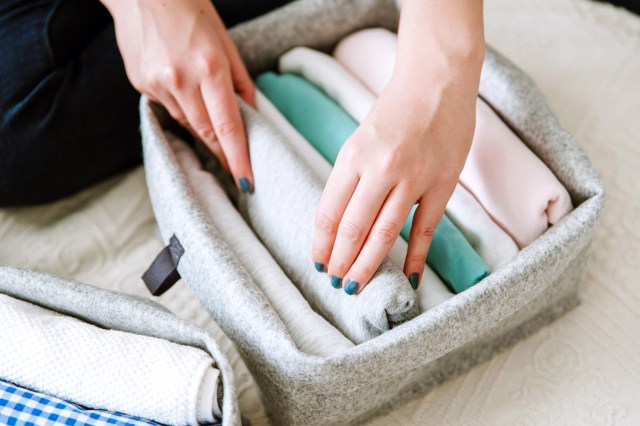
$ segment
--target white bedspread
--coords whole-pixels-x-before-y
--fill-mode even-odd
[[[555,323],[462,376],[376,420],[371,425],[478,424],[638,424],[640,420],[640,266],[640,18],[611,6],[583,0],[485,0],[487,40],[529,73],[544,91],[554,111],[594,162],[608,189],[608,202],[594,244],[594,252],[581,293],[583,305]],[[0,210],[0,263],[35,269],[138,295],[148,294],[139,277],[162,247],[147,194],[141,167],[61,202],[35,208]],[[227,340],[225,346],[236,372],[242,413],[256,425],[266,424],[256,387],[233,345]],[[220,335],[219,331],[182,282],[158,300],[177,314]]]

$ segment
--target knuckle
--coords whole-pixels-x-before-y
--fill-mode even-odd
[[[348,162],[346,163],[352,164],[356,163],[360,157],[360,149],[358,144],[354,143],[346,143],[339,152],[339,156],[342,157],[342,160]]]
[[[181,71],[178,67],[173,65],[169,65],[164,68],[161,75],[161,79],[165,87],[169,88],[171,90],[180,90],[183,86],[183,80]]]
[[[434,236],[436,228],[436,225],[428,225],[426,226],[422,226],[417,228],[416,233],[417,236],[421,238],[426,238],[430,239]]]
[[[400,150],[393,150],[384,154],[380,164],[380,169],[381,173],[388,175],[393,174],[400,169],[401,165],[401,157]]]
[[[235,138],[241,134],[241,128],[235,121],[229,120],[221,120],[216,123],[216,132],[220,139],[227,138]]]
[[[331,266],[330,271],[335,275],[342,277],[346,274],[348,270],[350,265],[340,262],[334,262],[336,263],[329,266]]]
[[[212,142],[216,140],[215,132],[213,130],[210,126],[196,125],[194,125],[194,129],[195,131],[203,141],[210,142]]]
[[[229,68],[225,58],[221,55],[211,54],[201,54],[196,60],[198,68],[197,68],[202,77],[210,77],[214,76],[219,72],[224,69]]]
[[[401,227],[397,223],[393,222],[385,222],[376,229],[375,234],[376,238],[382,243],[386,245],[394,242],[397,238],[399,234]]]
[[[338,234],[347,241],[351,243],[355,243],[360,242],[364,235],[364,231],[362,227],[358,224],[352,221],[348,220],[340,223]]]
[[[408,255],[406,260],[409,265],[421,265],[425,263],[426,261],[426,254],[413,253]]]
[[[315,225],[317,229],[326,233],[331,234],[336,233],[337,229],[336,223],[331,217],[324,213],[318,212],[316,216]]]

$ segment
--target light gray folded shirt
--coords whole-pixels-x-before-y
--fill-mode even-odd
[[[315,213],[323,188],[319,179],[294,152],[282,135],[266,122],[262,116],[242,102],[241,109],[247,129],[255,188],[254,194],[240,194],[239,209],[256,234],[314,309],[320,313],[351,340],[356,343],[361,343],[383,333],[399,323],[409,320],[418,314],[418,306],[415,293],[403,272],[386,258],[368,285],[357,295],[350,296],[343,291],[332,287],[327,274],[316,272],[311,255],[311,251]]]

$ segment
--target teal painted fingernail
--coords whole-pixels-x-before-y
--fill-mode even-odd
[[[349,279],[346,284],[344,289],[347,294],[349,295],[353,295],[357,290],[359,286],[358,282],[352,279]]]
[[[249,180],[245,177],[241,177],[238,181],[239,181],[240,188],[243,193],[246,193],[250,191],[251,189],[251,184]]]
[[[419,283],[419,274],[416,272],[410,274],[409,279],[411,285],[414,290],[417,290]]]
[[[331,284],[334,288],[338,289],[342,287],[342,278],[340,278],[334,275],[332,275],[331,278]]]
[[[315,263],[314,261],[315,269],[319,272],[326,272],[326,268],[324,264],[316,261]]]

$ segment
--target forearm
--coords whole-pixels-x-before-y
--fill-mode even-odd
[[[482,0],[403,0],[398,40],[398,50],[393,81],[411,85],[413,93],[420,97],[440,88],[461,93],[476,92],[484,55],[484,38]]]

